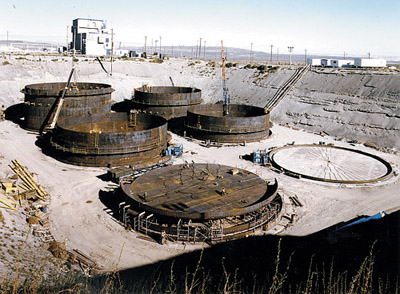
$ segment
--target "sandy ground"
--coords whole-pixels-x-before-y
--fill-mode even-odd
[[[140,239],[137,233],[127,231],[105,211],[106,207],[99,199],[99,190],[112,190],[113,184],[102,180],[98,177],[106,172],[106,168],[85,168],[65,164],[43,154],[35,144],[36,135],[26,131],[9,121],[2,121],[0,125],[0,153],[2,157],[0,169],[2,177],[11,172],[6,165],[15,157],[37,175],[37,180],[50,194],[49,212],[51,221],[51,231],[57,241],[66,242],[68,248],[80,250],[108,270],[129,268],[151,263],[200,248],[202,245],[177,244],[161,245]],[[255,150],[285,145],[294,141],[298,144],[325,142],[361,150],[377,155],[390,162],[397,172],[400,165],[400,159],[398,155],[378,151],[358,144],[353,146],[342,140],[277,125],[272,128],[272,137],[261,142],[250,143],[245,146],[207,148],[172,133],[173,142],[184,144],[184,155],[173,162],[177,164],[187,161],[217,163],[243,168],[256,173],[266,180],[276,179],[286,195],[296,194],[304,206],[296,210],[296,222],[280,234],[305,235],[313,233],[342,221],[347,221],[360,215],[371,215],[383,210],[390,212],[400,209],[400,199],[398,189],[399,177],[395,176],[383,183],[360,185],[344,185],[321,183],[303,179],[292,178],[239,158],[240,155],[249,154]],[[219,77],[215,69],[199,65],[187,66],[188,60],[169,61],[162,65],[139,62],[118,61],[112,78],[99,71],[98,64],[88,62],[78,70],[79,81],[103,82],[111,83],[116,90],[114,99],[119,101],[129,97],[133,87],[139,86],[144,82],[160,85],[169,85],[169,76],[173,77],[176,85],[191,85],[202,89],[205,100],[211,100],[219,96]],[[0,68],[0,101],[8,106],[21,102],[22,94],[18,92],[27,83],[56,81],[66,79],[70,66],[69,62],[46,61],[46,66],[42,68],[40,61],[13,60],[18,66],[7,68],[8,73],[3,73],[4,66]],[[8,220],[13,217],[9,211],[1,210]],[[40,64],[38,69],[33,69],[32,64]],[[0,263],[3,268],[8,266],[4,263]]]

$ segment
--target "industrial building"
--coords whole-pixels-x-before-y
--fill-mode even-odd
[[[354,64],[354,60],[345,59],[339,60],[341,59],[335,59],[331,60],[331,66],[334,67],[352,67]]]
[[[73,37],[70,47],[71,49],[79,52],[82,54],[99,56],[106,55],[110,55],[112,46],[111,43],[111,33],[108,32],[106,22],[105,20],[92,19],[81,18],[73,19],[73,27],[72,25],[71,30]]]
[[[377,59],[355,58],[354,62],[354,66],[357,67],[386,67],[386,60],[382,59]]]
[[[312,66],[333,67],[337,68],[346,67],[386,67],[386,60],[382,59],[366,59],[362,58],[348,59],[332,59],[324,58],[320,59],[314,58],[308,58],[306,63]]]

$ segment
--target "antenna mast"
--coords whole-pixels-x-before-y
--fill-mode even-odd
[[[226,83],[226,59],[224,53],[224,49],[223,42],[221,39],[221,46],[222,66],[222,72],[223,92],[223,115],[228,115],[229,113],[229,106],[230,100]]]

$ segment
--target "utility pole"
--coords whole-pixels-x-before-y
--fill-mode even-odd
[[[198,53],[198,40],[196,40],[196,46],[195,59],[197,59]]]
[[[203,58],[205,61],[206,57],[206,41],[204,41],[204,54]]]
[[[368,53],[367,56],[368,54],[368,58],[369,60],[371,55],[369,51]]]
[[[110,75],[112,75],[113,71],[113,54],[114,48],[113,33],[113,29],[111,29],[111,66]]]
[[[344,59],[346,59],[346,52],[344,52]]]
[[[9,47],[9,31],[7,31],[7,47]]]
[[[292,46],[288,46],[287,49],[288,47],[289,55],[289,65],[293,64],[292,63],[291,58],[291,54],[293,51],[294,47]]]
[[[270,60],[271,65],[272,63],[272,54],[273,46],[271,43],[270,48],[271,46]]]
[[[147,36],[145,36],[144,49],[145,55],[147,59]]]
[[[155,42],[155,52],[153,53],[157,53],[158,56],[157,48],[157,44],[158,40],[153,41]]]
[[[277,54],[276,59],[278,65],[279,63],[279,49],[277,46]]]
[[[69,26],[67,26],[66,35],[66,52],[68,56],[68,34]]]
[[[160,54],[162,54],[162,50],[161,47],[162,49],[161,44],[162,37],[160,35]]]
[[[76,27],[74,27],[73,38],[73,60],[75,59],[76,49]]]
[[[253,62],[252,57],[253,43],[251,43],[250,57],[250,63],[252,63]]]
[[[202,38],[200,38],[199,47],[199,55],[198,56],[200,60],[201,58],[201,46]]]
[[[305,49],[305,66],[307,63],[307,49]]]

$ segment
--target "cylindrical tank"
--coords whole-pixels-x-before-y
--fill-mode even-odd
[[[201,94],[201,90],[196,88],[188,87],[162,86],[157,86],[153,87],[147,86],[143,86],[135,89],[132,99],[135,108],[158,115],[167,119],[177,118],[186,116],[188,107],[202,103]]]
[[[237,143],[259,141],[269,136],[270,118],[270,113],[262,108],[253,106],[232,104],[229,105],[229,114],[224,116],[224,108],[223,104],[204,104],[190,107],[187,112],[187,117],[185,121],[185,126],[187,130],[187,134],[202,140],[207,140],[224,143]]]
[[[115,166],[122,165],[143,166],[160,163],[163,158],[163,153],[167,146],[168,137],[167,132],[167,121],[163,118],[156,116],[137,112],[128,114],[126,113],[114,113],[98,114],[87,116],[68,118],[63,118],[59,120],[50,138],[49,151],[53,156],[61,161],[73,164],[87,166],[104,166],[111,165]]]
[[[109,112],[111,109],[111,94],[114,90],[111,85],[95,83],[75,82],[70,84],[68,91],[66,93],[64,102],[61,110],[60,117],[84,116],[92,114]],[[61,95],[66,83],[62,82],[56,82],[54,83],[44,83],[27,85],[21,91],[25,96],[25,104],[27,105],[23,127],[30,130],[38,131],[53,108],[55,102]]]

